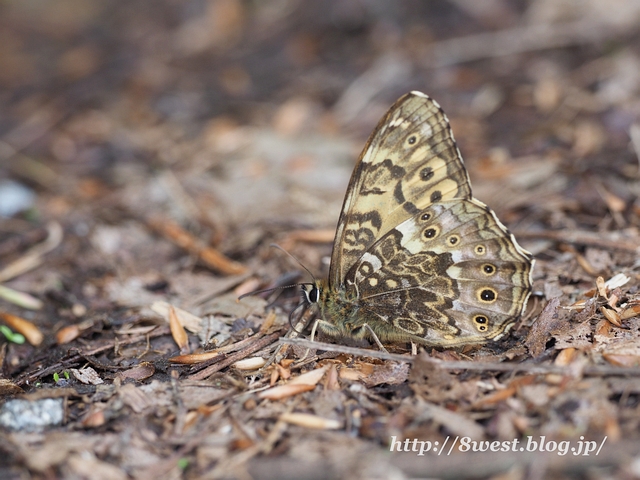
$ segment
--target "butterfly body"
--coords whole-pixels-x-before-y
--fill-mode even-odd
[[[399,99],[380,122],[365,146],[349,183],[334,242],[329,279],[317,282],[305,291],[307,303],[318,304],[320,316],[318,327],[326,334],[336,337],[373,338],[372,332],[382,342],[414,342],[426,345],[451,346],[478,343],[501,338],[522,313],[531,290],[532,255],[521,247],[488,207],[472,197],[469,179],[446,116],[437,103],[420,92],[412,92]]]

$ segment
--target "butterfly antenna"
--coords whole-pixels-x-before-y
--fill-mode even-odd
[[[278,290],[296,287],[306,285],[312,285],[314,283],[306,282],[304,283],[297,283],[289,285],[275,287],[266,289],[258,290],[243,294],[238,297],[238,300],[251,296],[262,293],[272,292]]]
[[[316,278],[310,270],[300,262],[297,258],[287,251],[278,245],[273,243],[269,246],[280,250],[290,257],[312,277],[315,283],[317,280]]]

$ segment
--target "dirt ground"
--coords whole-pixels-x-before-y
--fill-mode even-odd
[[[24,0],[0,3],[0,390],[0,477],[4,479],[290,479],[353,478],[640,479],[640,3],[634,0],[447,0],[204,1]],[[308,330],[297,336],[290,332],[289,314],[300,301],[299,289],[282,289],[237,300],[241,294],[313,280],[277,243],[319,278],[326,276],[336,222],[354,162],[378,119],[399,96],[417,89],[436,99],[447,113],[471,178],[474,196],[488,204],[536,259],[529,309],[504,340],[482,346],[423,349],[413,358],[408,344],[388,345],[388,355],[369,343],[324,338],[307,353]]]

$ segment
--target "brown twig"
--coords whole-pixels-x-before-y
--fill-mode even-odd
[[[513,232],[518,239],[542,239],[571,244],[575,244],[624,251],[636,254],[640,253],[640,248],[637,242],[613,239],[602,235],[587,231],[573,231],[535,231]]]
[[[461,361],[445,361],[434,359],[427,359],[439,368],[449,370],[508,372],[522,372],[530,374],[571,374],[575,373],[568,367],[548,364],[518,363],[504,363]],[[362,356],[410,363],[414,363],[415,357],[387,353],[379,351],[318,342],[301,339],[289,339],[281,338],[280,343],[296,345],[320,350],[338,352],[351,355]],[[589,376],[640,376],[640,367],[620,367],[605,365],[590,365],[583,368],[582,374]]]
[[[203,380],[215,373],[227,367],[240,360],[245,358],[263,348],[277,341],[283,331],[279,331],[265,336],[255,341],[255,343],[251,344],[241,351],[225,357],[218,362],[187,377],[192,380]]]
[[[385,352],[377,350],[373,350],[334,344],[330,344],[298,338],[282,338],[278,341],[282,344],[287,344],[296,345],[312,349],[336,352],[358,356],[363,356],[385,360],[390,360],[411,363],[413,363],[414,359],[413,357]]]
[[[246,267],[232,260],[225,256],[217,250],[205,245],[202,241],[194,237],[188,232],[174,222],[167,219],[155,218],[151,218],[147,220],[147,225],[155,231],[182,248],[198,256],[201,261],[211,268],[221,273],[230,275],[246,273]]]

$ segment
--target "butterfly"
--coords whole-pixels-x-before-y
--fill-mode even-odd
[[[449,347],[502,339],[524,310],[531,291],[533,256],[521,247],[491,209],[472,196],[470,181],[447,118],[439,104],[423,93],[414,91],[396,101],[378,124],[368,140],[356,164],[347,189],[335,236],[328,278],[302,287],[305,306],[316,305],[319,311],[317,327],[331,337],[348,337],[386,342],[413,342],[424,345]]]

